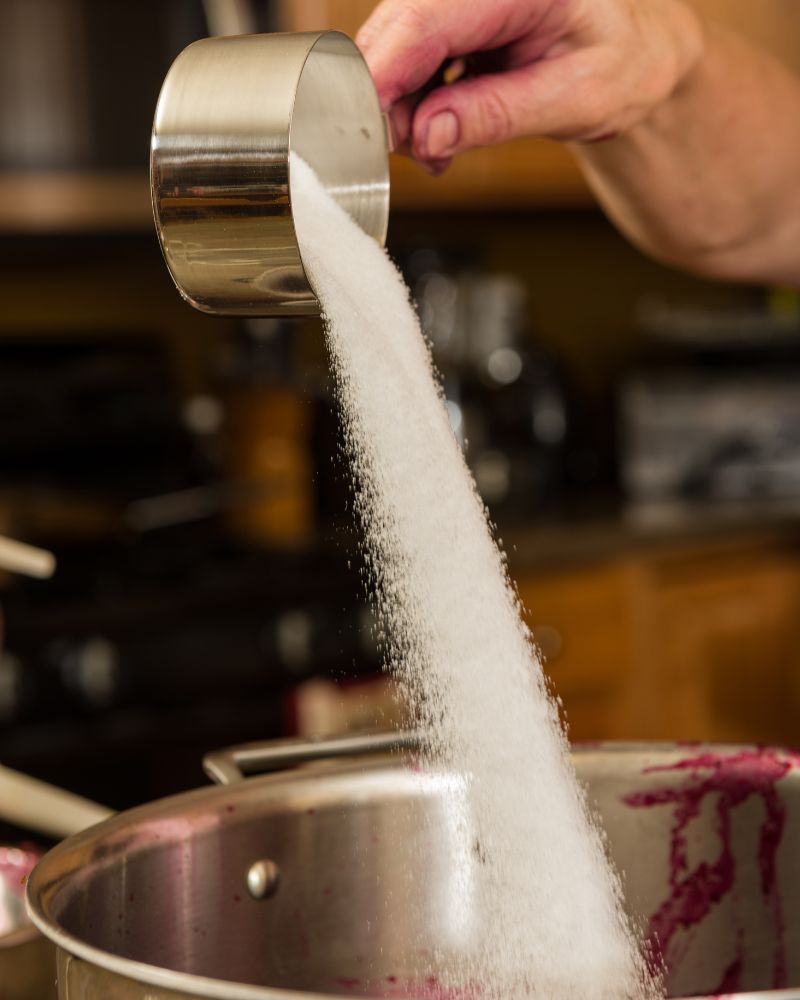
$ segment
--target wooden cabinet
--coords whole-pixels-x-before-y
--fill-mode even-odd
[[[20,233],[27,232],[59,233],[66,232],[116,232],[141,229],[152,230],[153,219],[147,175],[141,172],[35,171],[4,172],[0,173],[0,232]]]
[[[536,572],[516,571],[519,595],[542,656],[551,692],[558,698],[572,741],[620,740],[639,741],[665,740],[800,745],[800,530],[769,536],[643,547],[639,552],[601,557],[596,563]],[[293,713],[300,735],[330,734],[380,724],[408,724],[408,713],[395,686],[384,677],[348,686],[316,680],[298,688]]]
[[[552,689],[566,707],[566,720],[573,739],[613,738],[624,726],[635,665],[634,633],[628,596],[631,588],[630,569],[624,565],[611,565],[524,578],[519,585],[520,598],[527,611],[527,620],[539,648]]]
[[[762,538],[713,544],[689,544],[669,550],[622,557],[597,568],[523,576],[518,587],[535,633],[541,632],[545,646],[557,636],[555,655],[546,656],[546,668],[554,689],[563,702],[573,739],[674,739],[797,744],[800,740],[800,548],[788,541]]]
[[[800,668],[800,559],[768,546],[755,545],[751,548],[709,549],[651,561],[647,568],[647,604],[642,635],[648,646],[640,651],[641,670],[647,670],[652,678],[653,703],[648,718],[650,736],[670,738],[793,742],[800,739],[800,709],[795,682]]]

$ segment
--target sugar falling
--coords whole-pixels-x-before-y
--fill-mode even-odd
[[[384,630],[387,667],[400,683],[430,741],[428,762],[451,769],[467,781],[469,806],[462,819],[465,843],[479,846],[481,861],[476,904],[482,928],[480,943],[456,968],[430,970],[450,981],[477,984],[482,996],[504,1000],[651,1000],[660,988],[648,972],[635,934],[622,910],[619,881],[607,862],[601,835],[593,823],[569,760],[567,744],[503,558],[450,425],[426,343],[401,275],[383,250],[330,197],[306,163],[293,154],[290,167],[293,211],[306,269],[322,307],[348,452],[356,483],[356,501],[379,619]]]

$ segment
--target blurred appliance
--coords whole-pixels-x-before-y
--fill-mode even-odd
[[[110,3],[105,0],[4,0],[0,5],[0,169],[30,169],[97,170],[139,168],[146,171],[153,112],[161,82],[172,60],[187,44],[206,35],[275,30],[275,3],[253,0],[145,0],[134,3]]]
[[[0,758],[8,765],[117,808],[197,784],[197,755],[210,745],[283,733],[294,725],[293,695],[296,686],[314,677],[349,679],[377,674],[381,665],[367,611],[359,600],[344,554],[315,550],[302,553],[260,551],[234,545],[224,532],[206,524],[164,529],[136,540],[108,538],[100,544],[60,545],[58,574],[46,586],[26,580],[4,591],[5,649],[0,661]]]
[[[127,332],[123,337],[112,326],[106,331],[63,333],[48,330],[4,335],[0,348],[0,462],[3,491],[27,489],[94,491],[109,497],[125,498],[179,488],[196,482],[198,475],[207,474],[185,422],[168,348],[156,331]]]
[[[764,500],[800,498],[800,301],[795,295],[776,291],[744,290],[737,295],[690,303],[648,298],[639,303],[639,322],[651,363],[628,378],[620,392],[621,469],[624,484],[632,500]]]
[[[706,499],[732,500],[800,498],[800,372],[783,370],[678,370],[668,373],[641,374],[626,382],[621,395],[622,481],[633,500]]]
[[[425,248],[409,255],[405,268],[441,379],[453,430],[462,445],[480,493],[494,513],[505,518],[519,516],[562,496],[569,419],[565,378],[556,359],[537,340],[527,318],[527,289],[516,276],[483,271],[461,255],[449,255]]]

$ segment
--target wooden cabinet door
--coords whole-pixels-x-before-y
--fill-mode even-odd
[[[630,573],[625,565],[616,564],[525,577],[520,580],[519,592],[527,620],[543,656],[545,672],[550,681],[553,692],[562,703],[572,741],[627,738],[626,721],[630,716],[629,689],[632,678],[632,635],[630,615]]]
[[[377,0],[281,0],[280,6],[282,29],[294,31],[315,30],[333,28],[354,36],[357,30],[377,4]]]
[[[651,738],[779,743],[800,741],[800,562],[795,555],[767,551],[729,552],[712,550],[683,557],[654,561],[650,569],[650,620],[640,633],[639,670],[651,673],[653,700]]]
[[[662,553],[647,552],[598,567],[523,577],[518,588],[535,636],[543,648],[546,673],[564,706],[572,739],[708,740],[713,741],[800,744],[800,548],[760,539],[717,544],[687,545]]]

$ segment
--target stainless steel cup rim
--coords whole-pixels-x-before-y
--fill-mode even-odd
[[[217,315],[316,315],[320,309],[305,271],[293,223],[289,171],[289,152],[297,152],[314,168],[326,188],[364,230],[381,244],[385,241],[389,200],[388,139],[385,122],[369,70],[356,44],[344,33],[331,31],[218,37],[196,41],[177,56],[165,79],[155,113],[151,143],[151,194],[156,227],[166,264],[181,295],[198,310]]]

